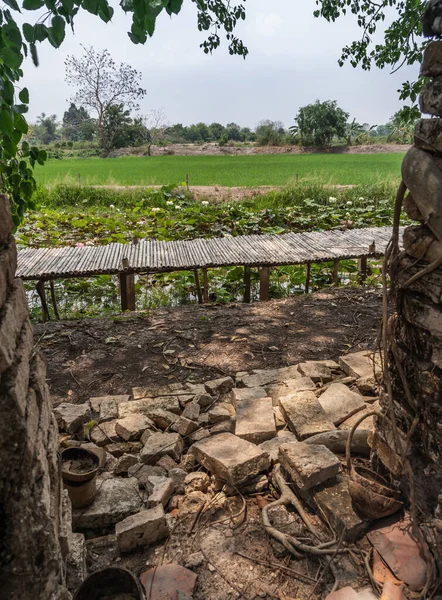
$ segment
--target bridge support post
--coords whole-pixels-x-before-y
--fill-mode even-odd
[[[311,264],[309,261],[306,266],[306,273],[305,292],[306,294],[309,293],[310,289],[311,268]]]
[[[208,272],[206,268],[204,268],[203,271],[203,283],[204,291],[203,289],[204,297],[204,303],[209,303],[209,297],[208,278]]]
[[[245,266],[244,269],[244,295],[243,302],[246,303],[250,303],[251,301],[251,271],[249,266]]]
[[[332,280],[332,284],[336,286],[338,285],[338,284],[339,278],[338,280],[339,274],[339,267],[340,261],[335,259],[333,267]]]
[[[367,256],[364,256],[359,259],[358,263],[359,275],[358,277],[359,283],[363,283],[366,281],[367,277]]]
[[[270,298],[270,267],[263,266],[259,268],[260,285],[260,301],[268,301]]]
[[[120,287],[121,303],[122,311],[136,311],[135,294],[135,278],[134,274],[121,273],[119,276]],[[124,268],[128,268],[129,264],[128,259],[123,259],[122,263]]]
[[[46,296],[45,284],[44,280],[39,280],[36,285],[36,289],[41,301],[42,309],[42,318],[43,322],[50,320],[50,316]]]
[[[198,302],[199,304],[203,304],[203,297],[200,282],[199,276],[198,269],[194,269],[194,273],[195,285],[197,294]]]

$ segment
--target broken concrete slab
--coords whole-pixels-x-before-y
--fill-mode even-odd
[[[68,589],[72,592],[75,592],[86,578],[87,576],[87,570],[86,559],[87,553],[85,537],[82,533],[72,533],[72,537],[70,547],[70,551],[66,560],[66,581]]]
[[[177,419],[177,421],[171,426],[171,430],[176,432],[180,434],[181,436],[186,437],[197,430],[199,427],[198,423],[183,416],[182,416]]]
[[[310,377],[300,377],[295,379],[291,379],[281,382],[269,385],[265,387],[268,396],[272,398],[273,404],[275,407],[279,406],[279,399],[295,391],[301,391],[316,390],[316,385]]]
[[[344,541],[353,542],[362,537],[365,533],[369,525],[368,521],[362,518],[354,511],[350,494],[348,490],[348,479],[339,473],[335,480],[327,482],[314,491],[314,497],[320,509],[327,517],[334,531],[338,537],[344,533]]]
[[[201,492],[206,493],[210,485],[210,478],[207,473],[199,471],[187,474],[184,481],[185,491],[187,493],[189,493],[197,491]]]
[[[113,400],[107,399],[102,401],[100,406],[99,415],[99,421],[100,423],[116,419],[118,418],[118,404]]]
[[[193,402],[199,405],[200,407],[205,408],[209,406],[214,402],[214,398],[209,394],[204,391],[202,392],[204,393],[195,394]]]
[[[174,486],[174,494],[184,494],[185,490],[184,483],[187,473],[184,469],[177,467],[169,470],[168,477],[173,480]]]
[[[85,424],[91,421],[91,413],[88,404],[76,404],[64,402],[53,409],[54,414],[56,418],[59,429],[68,433],[75,433]]]
[[[238,402],[237,407],[236,418],[235,435],[252,443],[259,444],[276,436],[276,426],[273,412],[272,399],[269,397],[265,398],[242,400]]]
[[[339,358],[339,362],[340,366],[345,373],[350,376],[364,378],[373,378],[374,374],[381,372],[379,354],[373,356],[373,352],[369,350],[348,354]]]
[[[168,411],[177,415],[181,414],[181,409],[178,396],[161,396],[163,397],[147,398],[123,402],[118,405],[119,413],[119,418],[124,418],[130,414],[137,413],[150,417],[155,410],[160,409]]]
[[[157,408],[151,410],[150,414],[150,418],[158,429],[165,430],[173,425],[180,418],[176,414],[164,409]]]
[[[181,437],[178,433],[155,433],[148,439],[140,454],[140,461],[146,464],[153,465],[164,456],[169,456],[174,460],[179,461],[184,447],[183,441]]]
[[[142,414],[137,413],[133,413],[121,419],[118,419],[115,424],[115,431],[124,441],[136,441],[140,439],[142,435],[147,429],[154,430],[155,426],[154,422],[149,418]]]
[[[148,482],[151,486],[151,492],[147,500],[147,507],[151,508],[161,504],[164,508],[173,494],[175,488],[173,480],[169,477],[153,476],[148,477]]]
[[[139,487],[144,489],[150,485],[148,479],[148,478],[152,476],[156,476],[165,477],[168,473],[166,469],[157,465],[158,466],[145,465],[142,463],[137,463],[130,467],[128,471],[128,476],[137,478],[139,482]]]
[[[165,538],[169,535],[169,531],[163,506],[161,504],[153,508],[139,512],[139,513],[128,517],[116,525],[115,529],[118,546],[121,552],[127,552],[137,548],[151,545]]]
[[[117,405],[124,402],[128,402],[130,399],[130,395],[124,394],[126,395],[111,395],[96,397],[91,397],[89,400],[91,410],[95,413],[99,413],[102,402],[113,402]]]
[[[239,388],[248,387],[250,388],[255,387],[263,387],[268,385],[286,380],[298,378],[302,376],[298,369],[298,365],[293,365],[293,366],[270,370],[255,370],[252,375],[248,375],[237,378],[237,384]]]
[[[134,478],[112,478],[106,479],[98,483],[97,488],[97,494],[93,502],[89,507],[73,510],[73,529],[91,529],[105,527],[112,525],[139,511],[142,506],[142,501],[138,489],[138,479]]]
[[[277,431],[281,430],[285,428],[287,424],[286,423],[281,409],[280,406],[273,406],[273,412]]]
[[[284,417],[288,424],[291,431],[296,435],[297,439],[301,441],[313,435],[335,429],[334,425],[328,417],[318,400],[314,392],[310,391],[305,391],[301,392],[295,392],[287,396],[280,398],[280,404]]]
[[[269,468],[270,462],[268,454],[262,451],[256,446],[249,442],[229,433],[223,433],[211,437],[196,443],[191,447],[190,452],[195,456],[196,460],[220,479],[227,482],[235,485],[243,483]]]
[[[110,443],[106,444],[106,451],[114,457],[117,458],[121,457],[124,453],[130,454],[139,453],[144,445],[139,442],[118,442],[114,443]]]
[[[324,363],[316,361],[305,361],[307,362],[300,363],[298,367],[299,371],[304,377],[308,377],[312,379],[315,383],[326,383],[332,380],[332,375],[331,371]]]
[[[234,380],[229,376],[208,381],[204,383],[205,389],[207,392],[213,396],[217,396],[228,393],[235,385]]]
[[[166,564],[144,572],[140,576],[140,580],[150,600],[177,600],[179,592],[192,596],[197,580],[197,575],[192,571],[176,564]]]
[[[279,461],[285,470],[301,490],[308,490],[333,478],[337,475],[341,468],[341,464],[338,458],[329,450],[323,445],[312,445],[301,442],[292,442],[280,445],[279,450]]]
[[[340,383],[332,383],[324,393],[319,396],[318,400],[321,405],[332,422],[336,425],[338,425],[356,413],[364,409],[366,404],[363,398],[359,393],[353,392],[346,386]]]
[[[358,412],[347,419],[340,424],[339,427],[340,430],[349,430],[353,427],[356,422],[366,414],[374,410],[381,411],[380,403],[377,399],[373,404],[366,405],[366,406],[363,410]],[[365,431],[367,435],[371,432],[375,432],[375,417],[371,416],[364,420],[359,426],[357,431]]]
[[[209,430],[201,428],[196,431],[189,436],[188,441],[190,445],[205,438],[210,437],[211,434]]]
[[[115,428],[116,424],[116,420],[108,421],[97,425],[93,427],[90,434],[90,438],[92,442],[101,447],[113,443],[119,442],[122,440],[117,433]]]
[[[235,421],[232,419],[227,419],[217,423],[210,428],[210,435],[214,435],[222,433],[234,433],[235,429]]]
[[[297,439],[295,435],[289,431],[280,432],[282,435],[266,441],[260,444],[259,447],[262,451],[268,453],[272,463],[278,462],[279,448],[282,444],[293,442],[297,442]]]

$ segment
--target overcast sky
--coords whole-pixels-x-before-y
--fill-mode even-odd
[[[83,12],[76,18],[75,35],[69,31],[61,48],[56,50],[46,43],[39,48],[40,66],[36,69],[28,59],[25,65],[25,82],[31,94],[30,121],[43,111],[61,117],[74,90],[64,82],[64,60],[68,54],[81,54],[81,44],[108,49],[117,62],[126,62],[142,72],[142,85],[148,91],[140,106],[141,113],[146,114],[152,109],[163,108],[170,123],[219,122],[236,122],[243,126],[253,127],[262,119],[280,120],[289,127],[299,107],[317,100],[337,100],[339,105],[359,121],[374,124],[385,123],[400,106],[397,91],[402,81],[416,78],[419,66],[405,68],[391,76],[388,70],[367,72],[349,66],[339,67],[337,63],[342,46],[359,37],[360,32],[352,15],[333,24],[313,17],[315,0],[246,0],[247,18],[236,31],[251,52],[246,59],[229,55],[225,43],[212,55],[206,56],[198,46],[205,37],[197,31],[195,5],[185,0],[183,12],[171,19],[165,14],[159,17],[155,34],[144,46],[132,44],[127,35],[131,21],[114,2],[115,14],[112,22],[106,25],[97,17]]]

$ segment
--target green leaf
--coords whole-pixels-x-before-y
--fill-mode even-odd
[[[14,10],[21,12],[16,0],[3,0],[6,5],[7,5]]]
[[[13,48],[17,48],[17,50],[21,50],[22,39],[19,27],[14,22],[10,21],[1,28],[2,36],[7,46]]]
[[[99,3],[99,15],[102,20],[107,23],[111,20],[114,13],[114,8],[110,7],[107,1],[108,0],[100,0]]]
[[[9,135],[11,135],[13,131],[14,126],[14,122],[13,118],[12,113],[9,108],[2,108],[0,112],[0,131]]]
[[[45,3],[44,0],[23,0],[23,8],[27,10],[37,10],[42,7],[43,7]]]
[[[27,88],[24,88],[20,91],[19,96],[20,101],[26,104],[30,103],[29,102],[29,93]]]
[[[168,7],[168,12],[172,13],[177,14],[180,12],[183,2],[183,0],[170,0]]]
[[[12,141],[13,141],[17,146],[20,141],[22,137],[23,134],[18,129],[14,129],[11,136]]]
[[[56,48],[60,46],[64,39],[65,35],[65,20],[61,16],[57,15],[51,20],[52,26],[48,30],[48,35],[50,43]]]
[[[96,15],[98,14],[99,6],[99,0],[83,0],[82,5],[83,8],[89,12]]]
[[[34,28],[35,40],[41,42],[45,40],[48,36],[48,29],[45,25],[41,24],[36,24]]]
[[[3,138],[3,148],[4,150],[11,158],[15,156],[17,152],[17,144],[15,144],[11,138],[5,135]]]
[[[14,124],[15,128],[21,132],[22,134],[26,134],[28,131],[28,125],[25,119],[21,114],[17,113],[16,113],[14,117]]]
[[[35,41],[35,31],[33,26],[28,23],[24,23],[22,27],[23,34],[27,42],[31,42],[31,43]]]
[[[37,161],[40,165],[44,165],[47,159],[47,153],[45,150],[41,150],[38,154]]]
[[[10,48],[3,48],[0,52],[0,58],[6,66],[14,70],[19,68],[22,62],[23,58],[20,52],[13,50]]]
[[[0,89],[2,100],[7,104],[12,105],[14,101],[14,87],[11,81],[4,79],[0,78]]]
[[[68,14],[72,14],[72,13],[74,6],[74,0],[61,0],[62,7],[65,9]]]

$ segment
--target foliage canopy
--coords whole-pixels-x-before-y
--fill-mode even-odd
[[[297,125],[291,128],[292,132],[300,135],[302,146],[315,146],[323,148],[330,145],[333,137],[345,137],[347,126],[347,122],[349,114],[339,107],[336,101],[329,101],[321,102],[318,100],[314,103],[301,108],[295,119]]]

